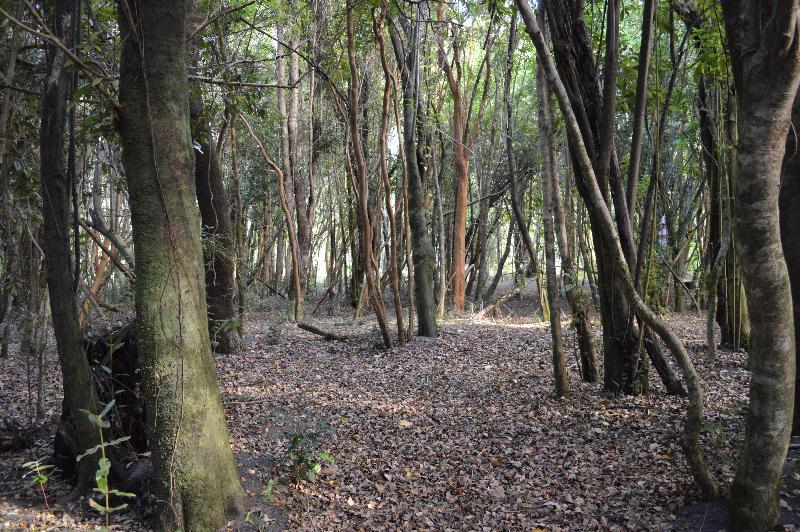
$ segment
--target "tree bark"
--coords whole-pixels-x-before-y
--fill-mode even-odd
[[[541,179],[542,183],[542,203],[546,269],[546,282],[549,305],[549,313],[552,343],[552,356],[556,396],[561,397],[569,396],[569,385],[565,363],[561,326],[560,301],[555,261],[555,245],[553,207],[553,188],[555,179],[553,133],[550,118],[549,100],[550,96],[541,63],[539,63],[537,70],[537,85],[539,105],[539,128],[542,163]]]
[[[738,254],[748,302],[759,311],[751,313],[752,345],[750,351],[751,383],[745,440],[731,494],[732,525],[737,530],[765,530],[774,526],[779,510],[779,486],[791,432],[795,378],[795,336],[789,276],[780,241],[779,206],[780,178],[790,120],[791,108],[800,80],[800,50],[798,46],[798,22],[800,6],[797,1],[724,0],[722,4],[737,95],[738,132],[739,138],[736,174],[733,185],[736,208],[734,223]]]
[[[212,345],[218,353],[233,353],[238,349],[240,340],[236,323],[237,315],[235,301],[236,292],[235,271],[235,259],[236,253],[230,215],[230,207],[224,187],[222,167],[214,143],[209,141],[210,132],[207,124],[202,102],[198,100],[192,103],[193,140],[200,146],[194,149],[195,167],[195,185],[204,238],[203,250],[205,270],[206,297],[208,310],[209,330]]]
[[[795,96],[792,112],[792,126],[787,137],[785,154],[783,163],[779,201],[781,240],[791,284],[795,335],[796,360],[798,356],[797,349],[800,345],[800,247],[798,243],[800,239],[800,144],[797,139],[796,132],[800,127],[800,98]],[[793,415],[793,435],[800,435],[800,408],[795,407]],[[800,405],[800,388],[795,384],[795,405]],[[796,363],[796,371],[800,364]],[[800,382],[797,377],[795,383]]]
[[[66,63],[67,57],[64,51],[52,44],[47,44],[47,76],[43,92],[41,112],[40,147],[43,229],[42,245],[45,256],[51,313],[64,387],[64,402],[76,430],[78,448],[87,450],[99,443],[98,431],[83,411],[97,413],[98,404],[92,383],[92,377],[83,348],[76,294],[73,290],[73,263],[70,247],[70,212],[71,186],[66,170],[64,142],[68,92],[72,71]],[[75,0],[56,0],[54,14],[54,33],[68,48],[74,45],[75,26],[78,22]],[[77,464],[76,492],[86,491],[93,480],[95,467],[89,459]]]
[[[420,336],[434,337],[437,331],[433,276],[435,268],[435,254],[429,237],[425,212],[424,190],[417,158],[417,144],[416,139],[420,109],[419,78],[420,74],[417,51],[419,46],[420,6],[416,6],[416,21],[404,20],[408,40],[406,51],[394,26],[390,25],[390,33],[396,60],[401,73],[401,82],[403,101],[403,139],[405,158],[405,178],[408,189],[408,223],[410,227],[410,242],[413,254],[414,284],[414,300],[418,320],[417,331]]]
[[[122,38],[119,129],[130,195],[130,204],[137,260],[136,306],[137,314],[137,337],[147,415],[148,438],[152,452],[153,470],[152,484],[157,495],[159,526],[163,529],[210,530],[222,527],[228,514],[242,510],[243,494],[230,445],[209,339],[200,231],[201,222],[197,207],[189,114],[186,47],[186,5],[185,1],[130,0],[120,3],[119,21]]]
[[[383,337],[385,348],[392,348],[392,340],[386,319],[380,280],[378,278],[376,265],[373,259],[373,228],[369,216],[369,192],[367,171],[363,148],[359,131],[358,106],[360,84],[358,77],[358,71],[355,58],[355,45],[353,7],[353,0],[348,0],[346,12],[347,20],[347,43],[348,61],[350,69],[350,98],[349,115],[350,139],[356,164],[357,196],[361,236],[361,251],[365,269],[365,274],[371,302]]]
[[[609,176],[619,185],[618,170],[613,150],[607,146],[611,140],[601,127],[614,117],[604,111],[603,97],[597,82],[597,74],[589,36],[583,20],[583,3],[575,0],[563,1],[549,0],[543,3],[554,42],[555,57],[561,78],[566,86],[581,134],[581,139],[588,151],[604,202],[610,206]],[[571,156],[578,191],[589,209],[589,217],[597,265],[597,284],[600,312],[603,330],[604,388],[610,392],[632,394],[641,392],[639,384],[647,374],[640,371],[639,357],[636,347],[638,343],[632,334],[633,328],[629,325],[630,306],[624,295],[624,288],[615,276],[614,252],[606,242],[598,212],[591,208],[590,186],[571,143]],[[621,209],[624,199],[617,190],[613,197],[621,242],[627,261],[635,256],[627,218],[627,207]],[[601,151],[604,157],[609,157],[609,171],[600,172]],[[609,30],[614,30],[613,19],[609,25]],[[615,35],[615,31],[606,32]]]

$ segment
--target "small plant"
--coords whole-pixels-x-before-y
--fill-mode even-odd
[[[287,446],[289,458],[289,478],[294,481],[304,481],[313,482],[321,470],[323,462],[328,463],[334,463],[334,458],[331,453],[316,450],[319,444],[317,433],[313,432],[307,433],[302,431],[288,435],[290,440]]]
[[[110,503],[111,496],[134,498],[135,494],[121,491],[114,489],[109,489],[109,481],[111,463],[106,454],[106,447],[114,447],[128,440],[128,436],[105,442],[103,430],[111,427],[106,417],[115,404],[115,400],[111,400],[97,416],[86,410],[82,410],[99,430],[100,444],[89,449],[77,457],[78,461],[87,456],[100,452],[100,457],[98,461],[98,467],[95,476],[97,486],[93,489],[102,496],[103,504],[98,503],[94,498],[89,497],[89,505],[105,517],[106,529],[108,529],[111,513],[127,508],[127,503],[112,507]]]
[[[300,421],[302,417],[303,403],[302,399],[298,399],[293,402],[293,411],[290,415],[291,429],[285,432],[288,442],[286,446],[286,456],[280,465],[279,476],[269,480],[261,495],[266,502],[273,502],[276,484],[296,484],[302,482],[315,482],[322,469],[324,463],[335,463],[334,455],[329,452],[319,450],[319,440],[320,432],[308,428],[306,424]]]
[[[29,470],[23,477],[30,475],[33,475],[30,483],[31,486],[37,486],[37,488],[43,495],[45,505],[49,512],[49,506],[45,490],[45,486],[49,479],[45,471],[55,467],[54,465],[42,463],[42,459],[27,462],[21,466]]]

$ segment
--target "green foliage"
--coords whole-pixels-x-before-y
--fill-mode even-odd
[[[32,475],[30,483],[31,486],[38,486],[38,490],[42,493],[46,507],[49,509],[45,488],[46,483],[48,482],[49,478],[45,471],[55,467],[54,465],[43,463],[44,458],[24,463],[22,467],[28,470],[23,477],[30,475]]]
[[[298,414],[297,410],[302,406],[299,400],[294,403],[295,412],[292,424],[293,428],[285,433],[288,440],[286,447],[286,453],[279,466],[279,474],[276,478],[270,479],[261,494],[262,498],[267,502],[273,502],[276,484],[296,484],[304,482],[314,482],[319,475],[324,464],[331,464],[335,462],[335,457],[331,452],[320,450],[320,444],[321,430],[310,430],[304,423],[297,423]]]
[[[78,461],[99,451],[101,455],[98,461],[98,468],[95,474],[96,486],[93,491],[97,492],[104,502],[99,504],[93,497],[88,499],[89,506],[106,517],[106,528],[109,528],[109,518],[111,513],[127,508],[128,504],[124,503],[116,506],[111,506],[110,501],[111,497],[134,498],[135,494],[109,488],[109,481],[111,462],[106,455],[106,448],[116,446],[128,440],[128,436],[105,442],[103,430],[111,427],[106,417],[116,403],[114,399],[104,406],[103,410],[97,415],[85,410],[81,410],[98,429],[101,443],[89,449],[75,459]]]

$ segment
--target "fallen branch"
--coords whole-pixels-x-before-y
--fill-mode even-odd
[[[525,285],[519,284],[510,292],[504,295],[497,298],[492,302],[488,304],[484,307],[478,312],[478,316],[482,318],[488,315],[493,315],[497,310],[500,305],[512,297],[520,293]]]
[[[302,329],[309,332],[322,336],[326,341],[343,341],[348,339],[348,336],[340,335],[339,334],[327,331],[321,329],[316,326],[306,322],[297,322],[297,326]]]

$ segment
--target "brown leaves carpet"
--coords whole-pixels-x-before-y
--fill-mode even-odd
[[[665,396],[654,373],[651,396],[612,398],[596,384],[582,384],[577,377],[574,338],[564,325],[572,395],[563,401],[553,398],[548,329],[531,316],[495,320],[448,319],[439,339],[418,339],[386,351],[370,317],[354,324],[345,318],[326,318],[319,325],[351,335],[348,341],[330,342],[287,324],[277,327],[272,316],[263,312],[249,317],[244,352],[217,358],[221,388],[243,482],[252,499],[250,520],[272,529],[311,530],[533,530],[538,529],[601,530],[686,528],[681,511],[698,497],[677,442],[685,408],[684,399]],[[717,479],[726,489],[733,474],[747,390],[746,354],[721,351],[717,361],[705,361],[704,321],[700,316],[685,315],[668,318],[692,353],[704,382],[708,421],[702,442]],[[46,431],[33,448],[21,453],[0,453],[0,527],[67,529],[98,526],[99,518],[79,502],[67,507],[44,508],[41,496],[20,479],[22,462],[47,455],[50,435]],[[287,434],[317,435],[319,451],[332,452],[336,463],[325,465],[314,483],[278,484],[269,503],[260,496],[268,482],[285,471]],[[28,420],[25,363],[13,356],[0,362],[0,400],[6,417]],[[60,397],[57,365],[51,361],[48,370],[48,411],[51,423],[58,416]],[[138,512],[115,515],[118,529],[148,528]],[[67,488],[53,481],[51,501]],[[250,528],[240,520],[230,528]],[[275,336],[282,336],[282,343],[273,346]]]

